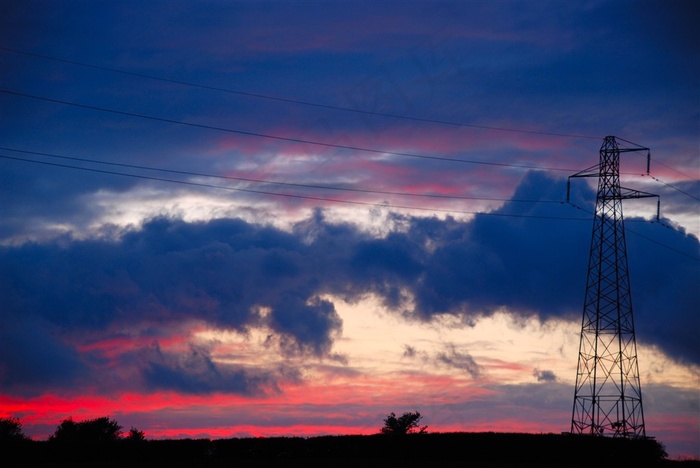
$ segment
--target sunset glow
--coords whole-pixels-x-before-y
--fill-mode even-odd
[[[660,197],[624,200],[624,217],[646,433],[663,443],[671,458],[700,458],[700,294],[700,170],[698,104],[700,97],[700,11],[696,2],[607,0],[589,3],[520,1],[344,2],[109,2],[32,0],[4,4],[0,21],[0,417],[20,418],[25,434],[44,441],[66,417],[80,420],[108,416],[155,439],[376,434],[389,412],[420,411],[430,432],[503,432],[558,433],[570,431],[597,177],[568,178],[598,164],[602,139],[612,134],[633,147],[651,148],[648,174],[646,154],[622,153],[619,185]]]

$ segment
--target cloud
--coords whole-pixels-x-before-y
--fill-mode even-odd
[[[473,378],[478,378],[481,373],[480,367],[469,353],[458,351],[454,345],[450,345],[446,351],[438,353],[436,359],[438,363],[454,368],[467,373]]]
[[[8,316],[3,311],[0,331],[0,341],[2,345],[2,352],[0,358],[0,378],[3,388],[20,389],[26,396],[41,392],[42,388],[51,387],[55,390],[68,390],[74,382],[88,375],[90,369],[83,361],[78,350],[62,341],[57,335],[58,330],[35,318],[23,318]]]
[[[259,375],[244,369],[238,369],[215,363],[207,350],[201,347],[190,346],[186,353],[163,353],[157,344],[152,349],[153,356],[143,370],[145,381],[149,390],[176,390],[183,393],[196,394],[219,392],[227,392],[248,395],[259,395],[264,394],[271,390],[278,391],[271,376]]]
[[[404,350],[403,357],[408,358],[412,358],[416,356],[417,352],[416,348],[414,346],[408,345],[404,345]]]
[[[241,332],[266,326],[282,354],[328,355],[336,338],[342,333],[342,323],[333,303],[323,297],[328,294],[352,302],[368,294],[378,295],[389,309],[408,319],[429,321],[436,315],[453,314],[468,322],[504,309],[515,316],[578,320],[582,304],[591,224],[568,205],[506,203],[491,215],[481,215],[467,222],[391,214],[387,235],[376,238],[352,223],[330,223],[320,210],[288,231],[231,218],[189,223],[178,219],[156,218],[113,239],[61,240],[0,248],[1,300],[4,330],[16,330],[11,353],[3,353],[2,366],[8,383],[30,382],[32,378],[16,364],[22,356],[53,369],[70,368],[77,373],[88,363],[73,349],[87,339],[107,338],[120,329],[135,336],[157,328],[166,334],[189,322]],[[698,261],[679,252],[698,252],[698,239],[670,229],[629,219],[628,248],[638,339],[658,346],[675,359],[698,363],[700,359],[695,333],[700,326],[696,311],[700,308],[698,295],[694,291],[700,277]],[[189,377],[189,391],[238,390],[249,393],[263,384],[243,371],[216,366],[208,355],[189,350],[185,361],[169,360],[134,363],[147,383],[182,388]],[[532,172],[515,191],[514,198],[550,199],[565,190],[564,181]],[[467,355],[453,350],[442,355],[442,362],[478,374],[478,367]],[[67,381],[76,376],[68,372],[63,378]]]
[[[537,380],[539,382],[552,382],[558,380],[554,372],[550,370],[541,370],[537,368],[533,370],[533,375]]]
[[[328,354],[331,349],[334,334],[342,329],[342,322],[335,310],[333,303],[315,296],[309,298],[306,294],[299,295],[298,292],[284,292],[270,314],[268,324],[272,330],[276,331],[283,335],[282,346],[285,351],[292,354],[303,353],[308,350],[314,355],[321,356]]]

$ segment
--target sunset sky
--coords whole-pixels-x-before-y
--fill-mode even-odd
[[[389,412],[420,411],[429,431],[563,432],[570,429],[580,327],[597,178],[571,179],[571,203],[566,203],[567,177],[597,164],[604,136],[651,149],[651,172],[646,174],[646,152],[622,154],[622,186],[660,195],[661,219],[656,223],[656,199],[625,200],[624,211],[646,431],[664,444],[671,457],[700,457],[700,3],[692,1],[267,1],[9,1],[0,6],[0,417],[20,417],[26,433],[39,440],[50,436],[63,418],[79,420],[109,415],[127,429],[134,425],[149,438],[283,436],[377,433]]]

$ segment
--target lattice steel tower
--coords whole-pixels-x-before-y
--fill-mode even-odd
[[[620,187],[620,152],[647,151],[647,174],[649,170],[650,153],[648,147],[621,148],[614,136],[608,136],[601,147],[599,164],[569,177],[593,177],[599,178],[585,294],[571,428],[572,433],[631,438],[646,437],[645,430],[628,267],[622,205],[622,199],[653,197],[658,196]],[[657,200],[657,219],[659,205]]]

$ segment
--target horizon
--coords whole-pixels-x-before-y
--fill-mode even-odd
[[[667,460],[661,443],[647,439],[618,439],[567,434],[458,433],[419,433],[389,436],[384,434],[331,436],[307,438],[233,439],[203,439],[157,440],[147,441],[140,437],[93,444],[87,443],[91,437],[100,436],[86,427],[85,440],[74,440],[68,429],[51,441],[13,444],[9,446],[10,454],[29,463],[46,461],[61,462],[123,462],[145,460],[152,464],[165,464],[177,460],[205,460],[216,465],[236,461],[256,464],[277,463],[281,460],[306,460],[307,464],[326,463],[330,460],[347,461],[385,462],[389,459],[401,459],[405,462],[417,466],[428,461],[452,464],[471,460],[517,463],[523,461],[558,466],[567,459],[571,463],[571,453],[584,453],[602,463],[619,461],[621,457],[629,461],[668,465],[688,462]],[[113,425],[100,425],[103,431],[100,435],[112,434]],[[510,450],[498,450],[507,445]]]

